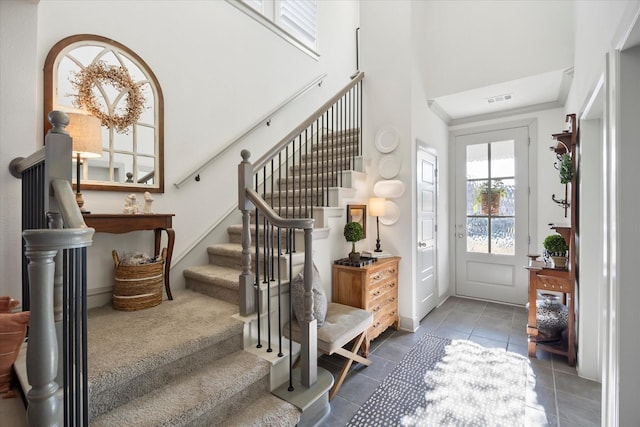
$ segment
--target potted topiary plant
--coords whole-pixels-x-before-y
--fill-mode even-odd
[[[506,195],[506,188],[504,182],[500,180],[492,180],[490,186],[488,181],[483,182],[475,191],[474,214],[479,212],[483,215],[488,215],[489,211],[493,215],[499,214],[500,201],[502,197]]]
[[[349,254],[349,258],[351,262],[360,262],[360,253],[356,251],[355,246],[355,242],[359,241],[363,238],[364,234],[363,229],[360,223],[352,221],[346,224],[343,231],[344,236],[347,241],[352,243],[352,249]]]
[[[559,234],[553,234],[548,236],[543,240],[543,245],[548,255],[552,258],[553,262],[555,268],[566,268],[567,260],[567,256],[568,246],[564,238]]]

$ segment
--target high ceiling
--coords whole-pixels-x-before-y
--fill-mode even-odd
[[[414,25],[416,38],[421,41],[416,48],[427,99],[431,108],[450,124],[456,124],[518,113],[563,106],[572,83],[574,54],[574,6],[572,1],[436,1],[414,2]],[[415,15],[424,18],[417,27]]]

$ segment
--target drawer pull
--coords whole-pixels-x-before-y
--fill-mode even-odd
[[[381,276],[379,275],[381,274],[377,274],[373,276],[372,279],[373,280],[379,280]]]
[[[388,287],[392,288],[396,286],[396,283],[394,282],[388,285],[390,286]]]
[[[372,309],[372,311],[370,312],[374,313],[378,312],[380,310],[380,306],[375,307],[377,308]]]
[[[374,291],[373,296],[377,296],[376,297],[380,295],[381,293],[381,291],[379,290],[375,292]]]

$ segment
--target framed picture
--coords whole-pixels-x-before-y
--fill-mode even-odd
[[[352,222],[356,222],[360,223],[363,229],[363,238],[366,238],[366,205],[347,205],[347,223]]]

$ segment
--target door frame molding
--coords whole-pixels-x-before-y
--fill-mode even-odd
[[[528,153],[529,206],[528,225],[528,232],[529,238],[528,249],[531,253],[532,246],[538,241],[537,232],[538,205],[537,200],[537,152],[538,140],[537,127],[538,121],[537,117],[520,119],[483,125],[472,124],[450,131],[449,140],[450,151],[455,154],[456,144],[456,139],[461,136],[479,133],[497,131],[515,128],[527,127],[529,136]],[[449,275],[453,284],[453,295],[458,296],[456,274],[456,253],[457,243],[455,229],[455,208],[449,210],[449,221],[450,225],[449,234],[452,244],[449,245],[449,257],[451,261],[449,267]],[[449,162],[449,206],[455,207],[456,197],[456,155],[449,155]]]

